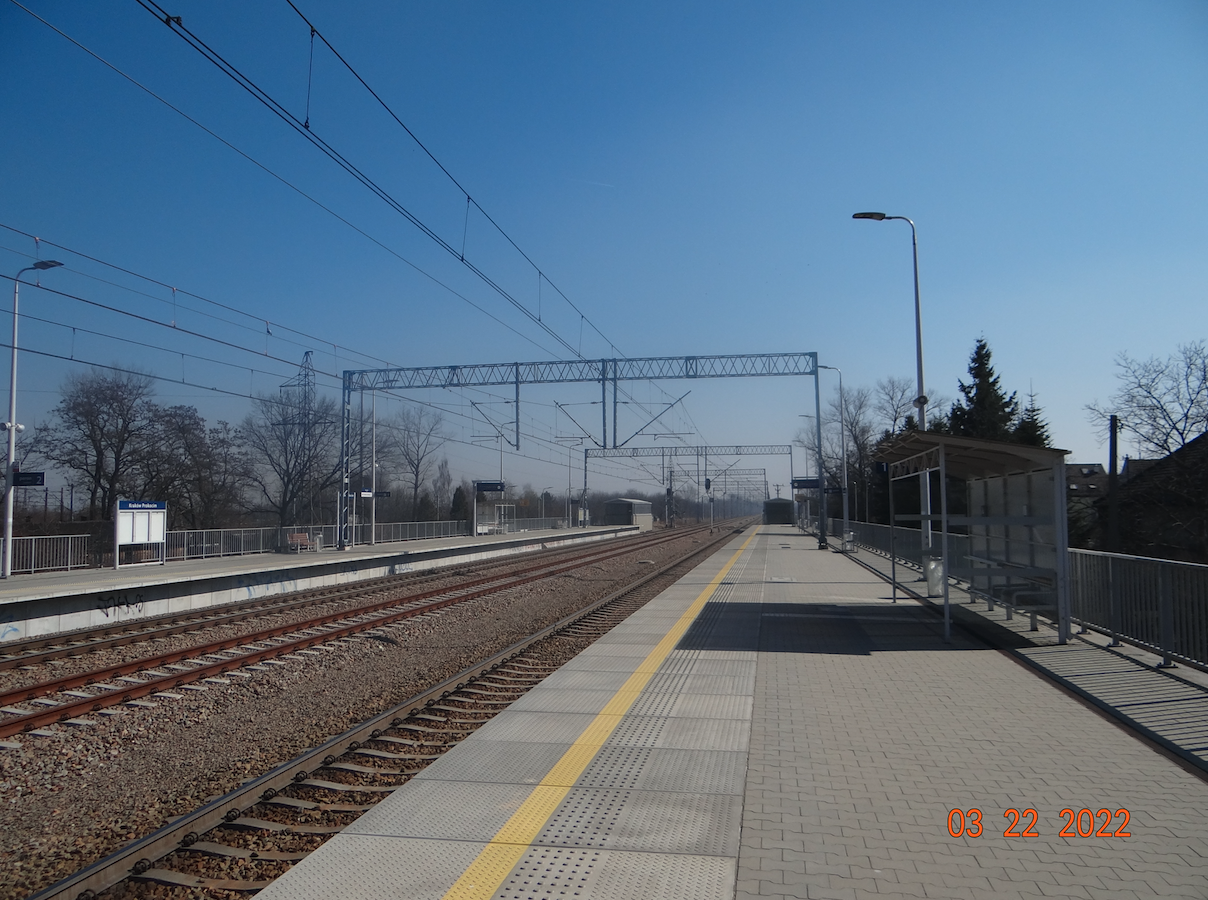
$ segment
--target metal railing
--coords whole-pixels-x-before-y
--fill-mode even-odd
[[[1074,549],[1070,553],[1072,620],[1083,627],[1144,648],[1161,655],[1165,666],[1177,661],[1208,668],[1208,565]]]
[[[1071,621],[1082,628],[1109,636],[1113,642],[1129,643],[1161,656],[1163,665],[1179,662],[1208,670],[1208,565],[1077,549],[1069,549]],[[918,529],[895,528],[893,548],[898,561],[918,570],[922,568],[921,533]],[[849,526],[858,544],[890,557],[890,526],[852,521]],[[967,535],[948,534],[950,559],[968,553],[969,539]]]
[[[301,526],[168,531],[165,536],[165,559],[173,561],[294,551],[315,551],[336,546],[337,530],[335,525]],[[12,572],[18,574],[102,567],[108,560],[95,558],[94,554],[112,556],[108,551],[96,551],[96,545],[88,534],[14,537]],[[436,521],[432,522],[378,523],[373,533],[373,543],[382,544],[432,538],[461,536],[470,533],[466,521]],[[369,545],[371,524],[354,525],[354,541],[359,545]],[[530,521],[544,523],[535,527],[560,527],[554,520],[521,520],[516,530],[528,530]]]
[[[88,567],[92,564],[88,556],[88,535],[59,535],[47,536],[14,537],[13,542],[12,573],[33,573],[39,571],[69,570]]]

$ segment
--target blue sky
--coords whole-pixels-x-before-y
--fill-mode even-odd
[[[853,387],[915,372],[910,237],[906,223],[852,221],[852,212],[876,209],[915,220],[919,245],[928,393],[952,400],[976,338],[986,337],[1006,388],[1038,396],[1056,445],[1072,451],[1071,461],[1105,461],[1106,452],[1082,408],[1113,393],[1115,355],[1164,356],[1184,341],[1205,338],[1208,108],[1208,6],[1200,2],[1133,3],[397,4],[311,1],[298,6],[541,271],[542,277],[465,201],[465,197],[320,43],[314,48],[310,127],[446,240],[585,356],[634,356],[815,351]],[[134,366],[185,384],[160,384],[161,401],[196,404],[207,418],[237,421],[248,411],[239,394],[275,390],[308,348],[323,373],[382,364],[439,365],[567,357],[571,355],[388,206],[334,165],[132,0],[106,4],[25,0],[31,10],[374,239],[366,238],[10,3],[0,4],[0,223],[233,308],[231,313],[49,247],[40,252],[69,264],[43,282],[122,311],[118,313],[23,289],[22,311],[59,324],[23,321],[21,346],[60,356]],[[661,403],[693,391],[664,422],[691,443],[785,443],[813,405],[806,378],[634,385],[619,428],[626,437]],[[287,4],[179,0],[168,11],[301,119],[306,113],[310,32]],[[505,459],[505,478],[539,487],[566,484],[566,455],[554,439],[577,431],[553,405],[562,402],[599,437],[598,388],[532,387],[522,394],[522,453]],[[489,395],[434,392],[422,398],[447,407],[454,472],[492,478],[499,465],[472,399],[499,423],[513,416],[506,389]],[[19,420],[43,420],[71,363],[28,354],[21,358]],[[0,272],[14,274],[35,251],[30,238],[0,230]],[[783,482],[782,459],[743,460]],[[562,290],[608,339],[602,339],[549,285]],[[142,348],[85,330],[142,341]]]

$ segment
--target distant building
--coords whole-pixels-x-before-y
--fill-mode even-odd
[[[605,525],[637,525],[640,531],[648,531],[653,529],[652,503],[648,501],[636,499],[619,498],[606,501],[604,505],[605,517]]]
[[[1066,463],[1065,468],[1067,491],[1067,511],[1070,546],[1097,549],[1099,532],[1098,501],[1107,495],[1108,474],[1104,466],[1098,463]]]
[[[1189,442],[1168,456],[1158,460],[1126,460],[1118,492],[1121,551],[1129,554],[1187,561],[1208,563],[1208,433]],[[1106,522],[1106,496],[1097,506],[1100,522]]]

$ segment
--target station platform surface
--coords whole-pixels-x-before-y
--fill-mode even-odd
[[[435,550],[472,550],[527,541],[552,541],[635,530],[631,528],[592,527],[519,532],[506,534],[442,537],[353,546],[345,550],[328,549],[314,552],[284,553],[254,553],[170,561],[164,564],[130,565],[119,568],[84,568],[13,575],[0,581],[0,604],[38,597],[47,598],[79,594],[83,591],[114,591],[157,584],[184,582],[225,576],[254,574],[284,568],[304,569],[330,565],[333,561],[362,562],[404,555],[422,555]]]
[[[741,535],[259,894],[265,900],[420,898],[790,898],[940,897],[1208,898],[1208,782],[1197,773],[959,627],[945,644],[940,619],[913,601],[891,602],[887,583],[790,527],[768,526]],[[1110,651],[1084,644],[1073,649],[1083,663],[1100,657],[1110,671]]]
[[[473,536],[468,535],[359,545],[348,549],[221,556],[156,564],[14,575],[0,581],[0,643],[173,613],[398,574],[574,543],[591,542],[636,532],[634,526],[597,526]]]

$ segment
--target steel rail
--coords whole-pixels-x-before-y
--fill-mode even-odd
[[[0,739],[27,731],[222,674],[239,667],[253,665],[459,603],[554,576],[601,561],[641,550],[693,533],[681,532],[673,536],[621,548],[610,547],[607,551],[566,562],[533,566],[502,576],[490,577],[392,600],[387,600],[302,622],[283,625],[251,634],[181,649],[164,654],[22,687],[0,694],[0,706],[32,700],[96,683],[100,679],[119,678],[188,660],[228,653],[222,660],[180,672],[152,676],[149,680],[97,695],[60,702],[53,707],[0,719]],[[350,624],[250,651],[236,649],[355,618]],[[382,611],[408,604],[416,604],[392,614]],[[444,594],[453,595],[426,604],[421,601]]]
[[[204,609],[143,618],[91,628],[0,643],[0,670],[8,669],[127,645],[207,627],[218,627],[261,615],[267,612],[287,611],[300,607],[347,598],[351,586],[326,586],[292,594],[235,603],[215,605]],[[356,588],[367,593],[383,587],[450,577],[448,569],[457,568],[471,572],[499,565],[499,560],[487,560],[477,563],[460,562],[432,570],[384,576],[357,582]],[[574,550],[574,546],[532,551],[544,555],[563,555]]]
[[[154,861],[177,849],[193,846],[204,832],[224,822],[233,822],[249,812],[259,801],[272,799],[281,789],[310,777],[317,770],[335,762],[340,755],[357,750],[365,740],[372,740],[387,728],[400,724],[402,719],[451,695],[471,681],[500,667],[538,642],[570,626],[733,537],[741,527],[722,534],[683,557],[644,576],[626,586],[426,690],[283,764],[225,795],[215,799],[76,873],[29,897],[28,900],[88,900],[130,876],[149,871]]]
[[[172,664],[187,659],[228,651],[233,648],[270,640],[278,636],[324,625],[412,602],[417,602],[444,594],[508,579],[568,563],[547,560],[535,564],[477,579],[439,587],[426,591],[383,600],[305,620],[215,641],[71,675],[0,692],[0,706],[46,696],[64,690],[86,686],[98,680],[133,674],[155,666]],[[647,540],[638,545],[630,544],[620,551],[613,545],[592,549],[588,555],[575,556],[569,563],[571,567],[656,545],[672,538],[660,534],[657,540]],[[327,601],[354,599],[361,594],[368,595],[391,589],[391,584],[362,585],[331,593]]]

